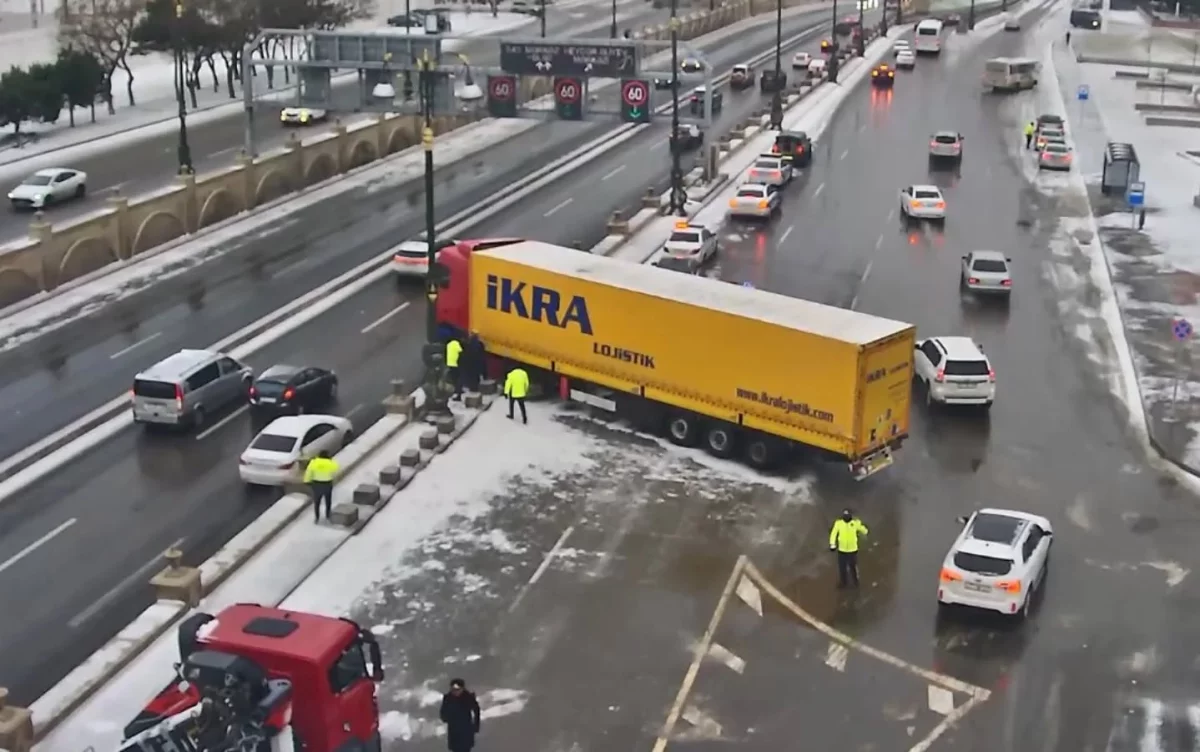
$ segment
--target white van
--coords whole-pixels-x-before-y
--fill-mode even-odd
[[[1033,88],[1037,85],[1040,68],[1040,63],[1036,60],[1029,58],[1012,58],[1005,57],[990,59],[985,63],[983,81],[984,87],[989,87],[994,91],[1016,91]]]
[[[939,19],[927,19],[922,21],[917,25],[914,35],[914,50],[919,54],[923,53],[936,55],[941,53],[943,25]]]
[[[823,58],[813,58],[808,65],[808,74],[809,78],[818,78],[824,75],[826,71],[826,60]]]

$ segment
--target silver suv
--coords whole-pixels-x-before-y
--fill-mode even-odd
[[[231,404],[245,400],[253,377],[252,369],[225,354],[211,351],[185,349],[163,360],[135,376],[132,403],[133,420],[137,423],[197,427],[204,424],[208,416]]]

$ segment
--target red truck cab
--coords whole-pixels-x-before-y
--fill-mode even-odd
[[[525,241],[518,238],[463,240],[452,246],[444,248],[438,255],[438,264],[442,267],[440,291],[436,303],[436,316],[439,327],[445,335],[465,336],[470,333],[469,309],[470,297],[470,254],[477,250],[482,251]]]
[[[381,653],[374,635],[351,620],[248,604],[232,605],[214,616],[197,612],[183,621],[179,629],[180,655],[179,678],[158,694],[124,730],[127,739],[201,702],[206,688],[186,679],[197,672],[188,659],[203,654],[205,663],[212,665],[214,655],[242,659],[255,665],[266,678],[290,682],[292,703],[291,728],[299,742],[295,747],[306,752],[337,752],[345,749],[380,750],[379,716],[374,684],[383,680]]]

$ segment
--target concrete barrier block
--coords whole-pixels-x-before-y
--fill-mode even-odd
[[[436,449],[438,445],[438,434],[436,430],[430,429],[422,432],[419,438],[419,447],[423,450],[432,451]]]
[[[438,436],[445,436],[453,433],[456,426],[456,420],[454,416],[444,416],[438,418],[435,425]]]
[[[402,396],[390,395],[383,400],[383,406],[388,414],[408,416],[411,419],[415,411],[415,402],[411,396]]]
[[[379,486],[375,484],[364,483],[357,486],[354,491],[352,498],[355,505],[371,506],[377,503],[381,498]]]
[[[471,409],[478,409],[482,408],[483,402],[482,395],[475,393],[471,393],[464,396],[464,406]]]
[[[382,468],[379,472],[379,481],[381,485],[394,486],[398,483],[401,476],[401,468],[397,465],[389,465]]]
[[[497,392],[497,384],[495,380],[489,379],[483,379],[480,383],[480,388],[479,390],[482,395],[495,395]]]
[[[653,188],[649,188],[646,192],[642,199],[642,208],[656,208],[659,204],[659,197]]]
[[[392,396],[403,397],[407,397],[409,394],[406,383],[403,379],[393,379],[390,383],[390,393]]]
[[[399,458],[399,464],[402,469],[410,469],[416,467],[420,461],[420,452],[416,449],[410,448],[402,451]]]
[[[182,602],[191,607],[197,606],[203,595],[201,572],[198,568],[182,565],[182,551],[175,549],[168,549],[163,555],[168,565],[151,578],[150,583],[158,600],[170,600]]]
[[[615,211],[607,223],[607,233],[611,234],[624,236],[629,234],[629,229],[628,222],[624,219],[619,211]]]
[[[8,688],[0,687],[0,749],[4,749],[10,752],[31,752],[34,740],[34,730],[31,711],[25,708],[8,705]]]
[[[353,527],[359,522],[359,510],[355,505],[342,503],[332,507],[329,521],[333,524],[344,527]]]

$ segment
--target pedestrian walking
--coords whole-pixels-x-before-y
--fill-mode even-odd
[[[1070,46],[1071,38],[1071,32],[1068,30],[1065,35],[1065,42],[1066,46]]]
[[[1030,120],[1024,127],[1025,148],[1028,149],[1032,148],[1033,140],[1036,133],[1036,123]]]
[[[464,349],[457,337],[452,337],[446,342],[445,357],[445,364],[447,368],[447,377],[454,386],[454,392],[451,399],[458,400],[462,398],[462,374],[460,368],[460,363]]]
[[[841,518],[835,521],[830,532],[829,541],[830,550],[837,552],[839,588],[844,588],[852,584],[853,588],[859,586],[857,559],[859,548],[859,537],[868,535],[868,528],[847,508],[842,514]]]
[[[331,458],[328,451],[322,450],[317,457],[311,460],[305,470],[303,481],[309,486],[312,493],[315,522],[320,522],[320,507],[323,500],[327,520],[331,514],[333,484],[340,469],[337,461]]]
[[[506,377],[504,385],[504,394],[508,399],[508,419],[514,419],[514,406],[519,406],[523,424],[528,424],[525,401],[530,387],[530,378],[526,371],[518,366],[509,371]]]
[[[457,678],[450,681],[450,691],[443,695],[440,711],[440,718],[447,728],[447,744],[450,752],[469,752],[474,748],[475,737],[481,730],[481,710],[475,694],[466,689],[464,680]]]

